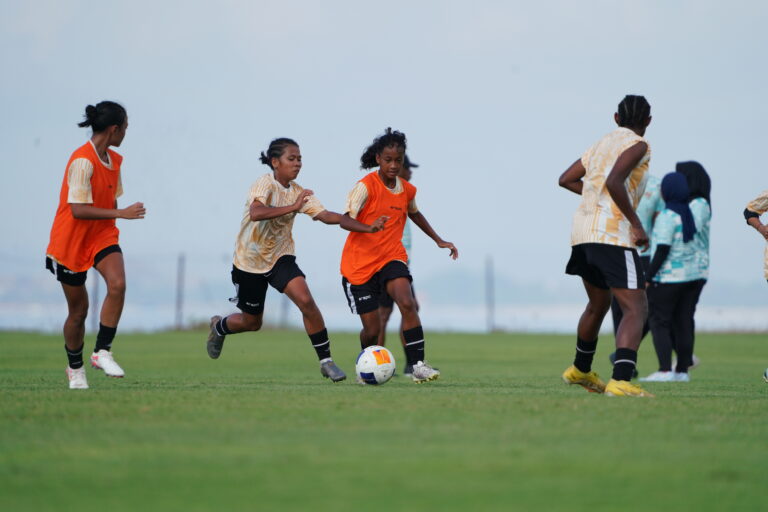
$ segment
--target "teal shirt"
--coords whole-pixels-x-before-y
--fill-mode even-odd
[[[699,279],[707,279],[709,275],[709,243],[710,233],[711,211],[709,203],[703,198],[695,198],[689,203],[694,219],[697,231],[694,238],[696,253],[696,260],[699,267]]]
[[[665,209],[657,215],[654,224],[651,239],[651,254],[655,254],[659,245],[670,245],[669,255],[653,279],[654,282],[667,283],[675,283],[686,282],[706,278],[701,275],[701,268],[697,253],[697,246],[695,238],[687,243],[683,243],[683,234],[682,221],[679,215],[671,210]]]
[[[664,208],[664,203],[661,197],[660,187],[661,181],[657,176],[649,175],[645,190],[636,210],[636,214],[640,220],[647,235],[651,236],[655,216]],[[650,245],[644,250],[637,249],[639,256],[651,256],[651,249]]]

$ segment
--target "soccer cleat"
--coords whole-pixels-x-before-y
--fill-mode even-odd
[[[114,361],[113,355],[110,351],[102,349],[97,352],[92,354],[90,359],[92,368],[103,370],[106,376],[110,377],[119,378],[124,377],[125,373],[121,367]]]
[[[412,366],[412,372],[411,377],[414,382],[419,383],[429,382],[430,381],[435,380],[440,377],[440,372],[425,362],[419,361]]]
[[[639,381],[644,382],[671,382],[675,380],[675,376],[674,372],[670,371],[657,371],[645,377],[639,379]]]
[[[67,367],[66,372],[69,383],[69,389],[87,389],[89,388],[84,367],[74,369]]]
[[[215,328],[216,324],[221,320],[221,316],[216,315],[211,318],[210,323],[210,331],[207,340],[207,352],[210,358],[215,359],[219,358],[223,347],[225,336],[218,334]]]
[[[690,377],[688,373],[684,372],[673,372],[673,376],[672,381],[677,382],[690,382]]]
[[[605,389],[605,383],[601,380],[596,372],[592,371],[586,373],[579,370],[579,369],[572,365],[566,369],[562,375],[562,378],[565,383],[571,385],[576,384],[583,387],[590,392],[603,393]]]
[[[642,388],[627,381],[623,381],[610,379],[605,388],[605,396],[620,396],[643,397],[654,397],[654,395],[642,389]]]
[[[320,370],[323,377],[328,378],[333,382],[338,382],[342,381],[346,379],[346,374],[336,365],[332,359],[328,358],[321,361],[320,366]]]

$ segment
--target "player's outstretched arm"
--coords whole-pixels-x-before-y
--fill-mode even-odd
[[[450,248],[450,257],[454,260],[458,258],[458,251],[454,244],[443,240],[434,230],[421,212],[408,213],[409,218],[428,236],[433,239],[440,248]]]
[[[99,208],[90,204],[70,203],[71,212],[74,218],[84,220],[91,220],[114,219],[120,218],[125,219],[143,219],[146,213],[143,203],[137,202],[125,208],[121,209],[117,208],[117,203],[115,202],[115,209]]]
[[[635,212],[624,184],[632,170],[636,167],[647,151],[648,147],[644,141],[638,143],[624,151],[616,161],[606,180],[606,187],[613,201],[630,223],[632,240],[638,247],[644,248],[648,246],[648,236]]]
[[[362,223],[352,218],[347,214],[342,215],[336,212],[325,210],[314,217],[313,220],[318,220],[326,224],[333,225],[338,224],[343,229],[354,232],[370,233],[374,233],[384,229],[384,226],[389,217],[385,216],[380,217],[370,225]]]
[[[276,218],[291,213],[298,212],[313,193],[313,191],[305,188],[298,196],[296,201],[291,205],[279,207],[271,207],[264,204],[257,200],[253,201],[249,208],[250,220],[255,221],[266,220]]]
[[[582,180],[586,173],[586,171],[580,158],[578,159],[561,175],[558,182],[559,186],[571,191],[579,195],[582,195],[583,184]]]

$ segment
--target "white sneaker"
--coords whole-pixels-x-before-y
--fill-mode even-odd
[[[688,373],[680,372],[673,372],[673,381],[676,382],[688,382],[690,381],[690,377]]]
[[[84,367],[74,369],[67,367],[66,372],[69,383],[69,389],[87,389],[89,388]]]
[[[113,354],[109,351],[103,349],[96,353],[93,353],[90,359],[93,368],[103,370],[106,376],[118,378],[122,378],[125,374],[123,369],[114,361]]]
[[[645,377],[640,378],[637,380],[644,382],[671,382],[675,380],[674,376],[674,372],[670,371],[657,371]]]
[[[421,383],[431,381],[436,379],[440,376],[440,372],[432,367],[424,361],[419,361],[413,365],[411,377],[413,381],[417,383]]]

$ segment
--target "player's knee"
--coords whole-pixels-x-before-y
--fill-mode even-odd
[[[300,297],[295,300],[295,303],[299,309],[305,316],[310,315],[317,314],[318,310],[317,306],[315,302],[311,296],[307,295],[307,296]]]
[[[126,282],[125,277],[121,277],[110,279],[107,283],[107,293],[114,295],[124,296],[126,291]]]
[[[398,306],[403,313],[417,313],[418,309],[415,301],[411,295],[410,297],[406,297],[398,301]]]
[[[89,305],[87,301],[86,301],[69,309],[68,321],[80,325],[84,325],[87,317],[88,309]]]

